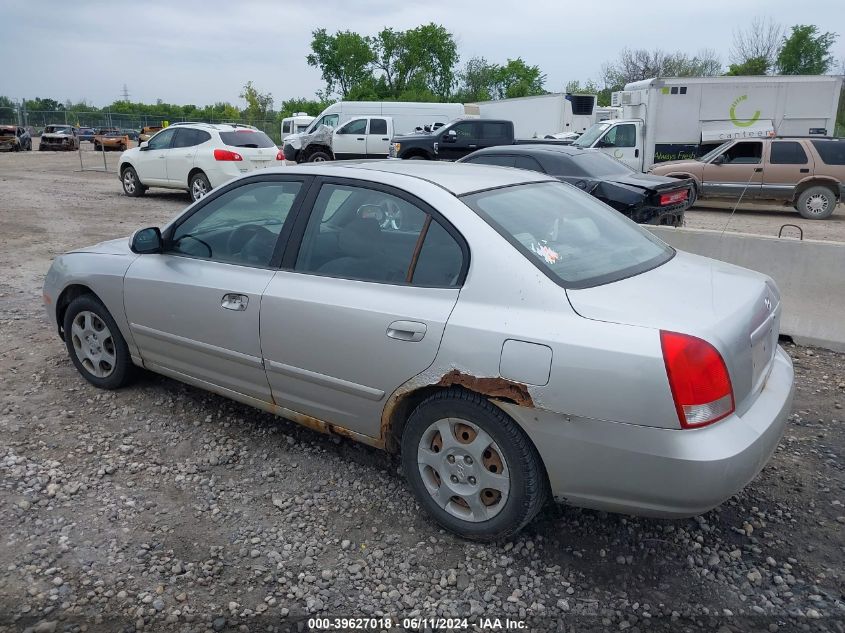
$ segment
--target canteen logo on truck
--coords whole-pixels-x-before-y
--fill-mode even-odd
[[[756,122],[757,122],[761,114],[760,110],[756,110],[750,119],[744,120],[737,119],[736,109],[739,104],[748,99],[747,93],[746,95],[742,95],[735,99],[731,105],[729,112],[730,118],[733,124],[738,127],[747,127],[751,126]]]

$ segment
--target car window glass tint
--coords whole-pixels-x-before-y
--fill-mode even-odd
[[[370,134],[379,134],[383,135],[387,134],[387,124],[386,120],[382,119],[371,119],[370,124]]]
[[[171,141],[176,131],[176,128],[169,128],[158,133],[148,141],[149,148],[155,150],[166,149],[170,147]]]
[[[499,122],[481,122],[481,137],[485,139],[503,139],[508,138],[508,132],[507,134],[508,127],[505,123]]]
[[[461,123],[454,126],[450,129],[455,131],[458,139],[469,139],[473,138],[474,130],[474,123],[469,122],[465,123]]]
[[[457,285],[462,268],[463,260],[463,254],[460,246],[456,241],[436,220],[432,220],[428,227],[422,247],[413,271],[412,284],[417,285],[443,287],[452,287]]]
[[[473,164],[477,164],[497,166],[508,167],[514,167],[515,161],[515,157],[511,155],[502,155],[484,154],[472,158],[466,161]]]
[[[168,252],[229,263],[265,267],[269,265],[279,235],[301,186],[301,182],[262,182],[247,184],[229,191],[207,203],[176,228],[168,246]]]
[[[294,270],[367,281],[405,283],[415,248],[427,214],[406,200],[382,191],[344,185],[326,184],[320,190],[305,232]],[[344,196],[339,206],[334,206],[340,195]]]
[[[366,119],[357,119],[359,120],[354,120],[341,127],[337,132],[337,134],[359,134],[363,135],[366,131],[367,121]]]
[[[632,124],[621,124],[611,128],[602,140],[606,146],[615,147],[636,147],[636,127]]]
[[[799,142],[793,141],[776,141],[771,144],[771,149],[770,162],[773,164],[807,164],[807,157],[805,151]]]
[[[292,122],[290,121],[284,121],[282,125],[282,133],[285,134],[289,134],[291,131],[291,126]]]
[[[221,141],[227,145],[232,147],[255,148],[266,148],[275,147],[275,144],[269,136],[259,130],[254,130],[247,128],[240,128],[234,131],[219,133]]]
[[[545,171],[538,162],[537,160],[529,156],[516,156],[514,165],[516,168],[529,170],[544,173]]]
[[[812,143],[824,163],[830,165],[845,165],[845,141],[839,140],[813,140]]]
[[[762,143],[758,141],[743,141],[735,144],[726,151],[725,155],[725,163],[734,164],[760,164],[762,156]]]

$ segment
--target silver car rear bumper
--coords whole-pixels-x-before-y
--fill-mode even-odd
[[[574,505],[615,512],[658,517],[683,517],[701,514],[724,502],[754,479],[772,455],[783,433],[791,408],[794,388],[792,361],[782,349],[778,347],[769,378],[753,404],[742,416],[732,415],[711,426],[695,430],[672,430],[573,417],[507,404],[500,405],[528,432],[543,459],[555,499]]]

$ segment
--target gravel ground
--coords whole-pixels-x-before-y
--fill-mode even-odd
[[[285,421],[150,373],[130,388],[115,392],[97,391],[77,375],[58,337],[43,324],[40,283],[53,255],[68,249],[127,234],[139,226],[163,223],[188,203],[185,194],[158,191],[139,200],[123,197],[115,175],[78,172],[78,156],[32,153],[0,156],[0,363],[3,367],[0,414],[0,631],[305,631],[313,614],[327,617],[466,618],[468,630],[503,631],[506,617],[529,631],[793,631],[845,631],[845,474],[843,470],[845,363],[841,354],[786,344],[796,366],[797,393],[789,427],[772,461],[747,489],[714,511],[687,521],[648,520],[563,507],[549,507],[514,541],[489,545],[469,543],[443,532],[422,516],[391,459],[376,450],[317,434]],[[797,222],[845,234],[842,210],[829,222]],[[771,216],[744,212],[737,215],[757,227],[773,226]],[[695,221],[709,213],[725,220],[726,212],[690,212]]]

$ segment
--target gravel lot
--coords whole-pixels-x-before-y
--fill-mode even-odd
[[[691,520],[650,520],[551,506],[514,541],[492,545],[468,543],[443,532],[423,517],[397,472],[397,463],[376,450],[320,435],[269,415],[161,377],[147,375],[130,388],[116,392],[97,391],[76,374],[61,342],[43,321],[39,287],[54,254],[129,233],[136,227],[163,223],[187,205],[186,194],[154,191],[141,200],[123,197],[116,175],[80,172],[77,154],[0,154],[0,362],[3,368],[0,418],[0,631],[308,631],[308,615],[336,616],[467,617],[469,630],[501,630],[483,618],[512,619],[531,631],[683,631],[719,629],[723,631],[845,631],[845,473],[843,469],[845,357],[827,351],[786,345],[796,365],[797,393],[791,422],[773,460],[748,488],[716,510]],[[845,214],[841,207],[829,222],[808,222],[786,212],[736,212],[729,229],[773,234],[784,221],[804,225],[806,238],[845,240]],[[689,225],[722,229],[729,211],[691,211]],[[85,145],[86,162],[103,161]]]

